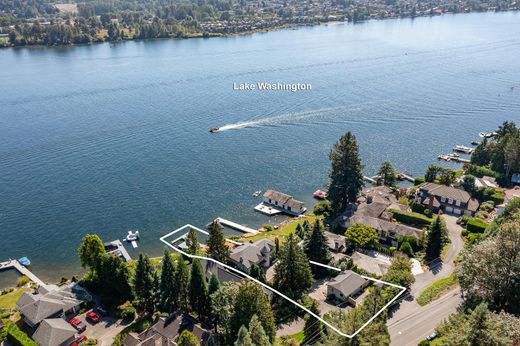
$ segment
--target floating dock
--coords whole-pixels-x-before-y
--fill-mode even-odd
[[[398,180],[405,180],[411,182],[415,182],[415,178],[407,174],[402,172],[398,172],[397,174]]]
[[[465,159],[458,156],[454,156],[453,154],[448,154],[446,155],[440,155],[438,156],[438,160],[441,160],[449,162],[451,161],[461,163],[468,163],[472,162],[468,159]]]
[[[248,227],[239,224],[226,219],[224,219],[220,217],[219,217],[214,220],[216,221],[220,224],[236,230],[238,230],[245,233],[251,233],[255,234],[259,232],[258,231]]]
[[[23,275],[27,277],[33,282],[40,286],[45,285],[45,283],[41,280],[28,269],[22,265],[16,260],[8,260],[10,261],[2,262],[0,264],[0,270],[14,269],[18,271],[21,275]]]
[[[115,248],[105,252],[108,254],[112,254],[116,256],[120,256],[121,257],[127,262],[131,260],[131,258],[129,254],[124,246],[120,240],[116,240],[106,243],[104,243],[105,248],[110,246]]]
[[[282,213],[282,210],[275,208],[262,202],[258,205],[254,207],[254,210],[270,216]]]

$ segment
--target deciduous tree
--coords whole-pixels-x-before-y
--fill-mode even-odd
[[[372,227],[357,223],[351,226],[346,230],[345,235],[349,242],[352,247],[356,248],[368,248],[378,243],[379,237],[377,231]]]

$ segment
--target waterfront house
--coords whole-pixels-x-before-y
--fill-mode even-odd
[[[242,281],[244,277],[239,275],[216,263],[212,261],[201,259],[202,264],[205,269],[206,278],[207,278],[208,282],[214,273],[218,279],[220,283],[229,282],[237,282]]]
[[[41,285],[34,294],[27,292],[22,295],[16,303],[16,308],[22,316],[24,322],[31,328],[40,324],[44,319],[62,317],[68,314],[72,314],[78,312],[83,301],[92,300],[91,296],[80,286],[76,284],[72,284],[64,287],[58,287],[55,285]]]
[[[262,239],[252,243],[245,243],[236,247],[230,251],[230,261],[235,266],[246,273],[249,273],[252,265],[255,264],[265,269],[269,268],[272,259],[274,255],[275,247],[274,242],[269,239]]]
[[[49,318],[42,321],[32,337],[40,346],[69,346],[75,339],[76,331],[68,322],[61,318]]]
[[[162,317],[152,326],[139,334],[133,333],[129,333],[123,342],[123,346],[134,346],[177,345],[178,339],[181,333],[185,330],[192,332],[198,340],[199,345],[204,346],[217,346],[217,338],[209,326],[199,322],[187,314],[177,312],[166,318]]]
[[[274,190],[269,189],[264,193],[263,198],[263,204],[270,207],[291,215],[300,215],[305,213],[306,209],[304,203],[295,199],[291,196]]]
[[[343,252],[347,249],[348,243],[347,238],[344,236],[330,232],[326,231],[325,230],[324,234],[327,240],[327,243],[330,250],[334,252],[339,253]]]
[[[464,190],[448,186],[431,183],[424,183],[416,190],[416,201],[421,203],[434,212],[440,211],[457,215],[474,215],[479,207],[479,202]]]
[[[348,302],[356,306],[356,297],[363,293],[364,288],[369,285],[369,281],[365,279],[358,274],[350,270],[346,270],[346,271],[340,274],[327,284],[327,297],[330,299],[334,299],[343,302]]]

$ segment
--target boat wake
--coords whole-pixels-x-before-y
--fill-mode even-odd
[[[255,127],[282,124],[293,124],[308,119],[329,117],[332,115],[340,115],[339,111],[355,111],[361,109],[361,107],[343,106],[332,107],[300,112],[285,113],[277,116],[240,122],[237,123],[224,125],[218,128],[218,132],[220,132],[238,129]]]

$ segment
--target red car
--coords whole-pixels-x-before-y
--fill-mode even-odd
[[[87,337],[83,335],[79,336],[70,346],[78,346],[83,342],[87,340]]]
[[[87,320],[95,324],[96,322],[97,324],[100,320],[100,318],[98,314],[93,311],[90,311],[86,313],[86,316]]]
[[[74,317],[68,322],[72,325],[72,326],[80,332],[82,332],[86,330],[86,325],[81,321],[78,318]]]

